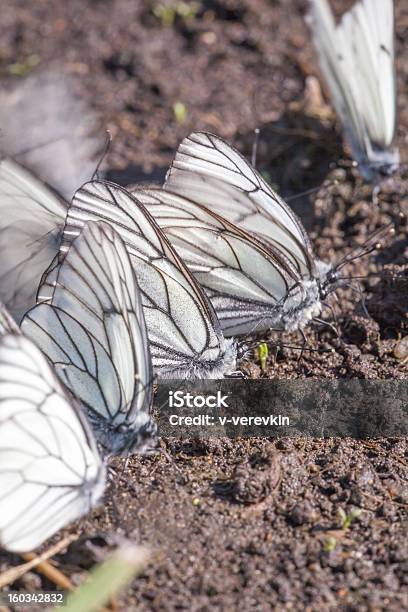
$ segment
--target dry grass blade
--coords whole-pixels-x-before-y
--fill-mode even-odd
[[[74,541],[78,539],[78,535],[71,534],[42,553],[23,564],[5,571],[0,576],[0,589],[14,582],[32,569],[35,568],[66,548]]]

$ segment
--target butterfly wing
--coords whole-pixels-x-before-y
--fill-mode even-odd
[[[106,220],[118,233],[124,242],[140,287],[154,368],[158,377],[191,378],[222,377],[223,373],[235,367],[235,348],[231,341],[225,341],[215,313],[208,299],[149,213],[137,199],[124,189],[109,182],[94,181],[85,185],[76,193],[68,213],[61,250],[62,258],[75,237],[89,220]],[[52,293],[52,286],[47,286],[47,280],[42,288],[43,298]],[[51,267],[50,274],[55,274]]]
[[[393,0],[360,0],[345,14],[337,26],[327,0],[310,0],[310,9],[308,19],[312,29],[314,43],[318,52],[321,69],[328,86],[333,104],[340,118],[355,159],[360,164],[363,175],[370,180],[375,176],[381,165],[395,166],[399,158],[398,151],[390,149],[394,140],[396,120],[396,94],[394,56],[394,15]]]
[[[29,311],[22,322],[22,331],[33,339],[54,365],[60,378],[87,409],[99,441],[106,453],[115,454],[132,449],[143,450],[154,430],[150,417],[152,398],[152,368],[141,298],[136,279],[123,241],[113,228],[102,222],[90,222],[72,243],[62,265],[58,266],[51,302],[40,304]]]
[[[270,328],[285,329],[293,326],[301,309],[309,306],[308,301],[311,297],[311,292],[291,260],[285,258],[281,252],[262,242],[252,235],[202,206],[183,197],[164,190],[150,189],[138,192],[138,197],[153,215],[172,244],[209,296],[219,318],[225,335],[247,334],[264,331]],[[314,281],[312,288],[317,299],[317,285]]]
[[[167,176],[164,188],[170,191],[190,198],[233,223],[246,230],[257,234],[290,257],[295,257],[302,267],[302,275],[309,276],[314,266],[309,239],[299,219],[286,203],[272,190],[262,177],[245,159],[241,154],[222,139],[210,133],[196,132],[184,139],[180,145]]]
[[[97,502],[103,493],[105,484],[105,469],[98,454],[93,436],[78,407],[66,394],[44,356],[30,340],[21,335],[5,334],[0,339],[0,545],[10,551],[20,552],[34,549],[59,529],[89,511]]]
[[[66,206],[54,193],[27,171],[11,159],[4,158],[0,163],[0,297],[16,320],[20,321],[25,312],[34,305],[38,284],[44,271],[48,266],[57,252],[66,213]]]

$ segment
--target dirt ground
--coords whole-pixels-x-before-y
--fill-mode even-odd
[[[344,154],[333,114],[315,92],[316,61],[303,17],[306,2],[299,0],[204,0],[184,4],[171,0],[15,1],[2,10],[0,25],[0,78],[4,81],[23,77],[10,76],[16,64],[33,73],[52,67],[77,78],[83,96],[100,114],[102,123],[115,137],[108,156],[108,177],[123,184],[140,180],[161,180],[180,140],[192,130],[203,129],[222,135],[249,156],[255,127],[261,127],[258,167],[304,219],[320,258],[334,262],[384,224],[397,221],[400,209],[408,213],[404,180],[390,181],[381,191],[379,209],[372,204],[372,189],[364,184]],[[56,560],[60,568],[79,583],[90,567],[121,537],[130,537],[151,547],[155,556],[147,569],[119,599],[120,610],[183,610],[408,610],[408,446],[405,439],[354,440],[350,439],[207,440],[163,440],[175,463],[164,456],[133,457],[123,473],[123,461],[116,460],[117,481],[107,494],[106,504],[76,526],[82,539]],[[371,276],[360,281],[363,297],[354,289],[341,290],[324,315],[338,330],[325,325],[307,330],[308,347],[334,349],[332,353],[305,352],[299,361],[299,351],[281,347],[262,371],[256,358],[241,366],[249,377],[314,377],[406,378],[408,349],[403,340],[408,330],[408,244],[404,221],[400,223],[393,241],[387,240],[382,250],[355,262],[344,271],[347,276]],[[398,99],[399,114],[398,137],[402,160],[407,160],[408,100],[408,8],[403,0],[396,0]],[[17,587],[51,587],[32,572]],[[299,346],[298,336],[287,334],[275,341]],[[20,560],[1,555],[0,570]],[[310,196],[294,197],[305,190],[321,187]],[[335,2],[339,11],[351,5],[351,1]]]

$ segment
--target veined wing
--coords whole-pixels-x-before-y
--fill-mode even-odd
[[[308,237],[299,219],[286,203],[272,190],[262,177],[245,159],[241,154],[222,139],[210,133],[196,132],[184,139],[180,145],[166,178],[164,188],[172,192],[181,194],[208,208],[248,231],[262,235],[270,243],[295,257],[301,265],[303,275],[308,277],[313,266],[313,258]]]
[[[0,298],[18,322],[29,308],[34,305],[38,285],[42,275],[58,251],[59,241],[66,214],[66,205],[51,190],[11,159],[4,158],[0,163]]]
[[[263,331],[272,328],[285,330],[287,314],[308,305],[308,288],[299,273],[281,253],[218,215],[184,197],[159,189],[149,189],[138,192],[138,197],[149,210],[196,278],[205,289],[216,311],[225,335],[246,334]],[[313,288],[317,292],[317,286],[315,281]]]
[[[90,220],[105,220],[119,233],[125,244],[140,287],[154,367],[158,376],[175,378],[218,377],[234,366],[234,348],[231,342],[224,339],[218,320],[212,307],[202,290],[170,244],[150,214],[138,200],[124,189],[114,184],[100,181],[94,181],[85,185],[76,193],[68,213],[61,249],[62,259],[72,241]],[[52,294],[52,283],[55,271],[50,270],[50,281],[48,287],[46,282],[41,291],[43,298]]]
[[[394,17],[393,0],[360,0],[345,14],[337,25],[327,0],[310,0],[310,9],[308,19],[312,29],[314,43],[318,52],[321,69],[327,83],[333,103],[341,121],[355,158],[361,165],[362,172],[368,179],[372,179],[381,163],[385,165],[398,163],[398,152],[389,150],[394,140],[396,120],[396,96],[394,54]]]
[[[105,453],[111,454],[144,449],[155,430],[150,415],[152,400],[152,368],[141,298],[134,273],[123,241],[113,228],[102,222],[89,222],[78,237],[73,241],[62,264],[58,267],[51,302],[40,304],[29,311],[22,322],[22,331],[34,340],[53,364],[60,378],[85,407]]]
[[[7,334],[0,338],[0,545],[10,551],[17,552],[32,550],[65,525],[86,513],[95,505],[103,493],[105,485],[105,469],[98,454],[93,435],[81,412],[72,399],[68,397],[46,359],[30,340],[21,335]]]

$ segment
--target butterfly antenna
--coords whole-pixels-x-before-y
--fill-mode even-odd
[[[365,275],[345,276],[338,276],[337,279],[339,281],[346,281],[363,280],[367,280],[373,278],[383,278],[385,273],[381,272],[373,272]]]
[[[384,239],[388,236],[395,236],[395,224],[391,221],[389,224],[373,232],[363,244],[352,248],[347,254],[336,263],[333,269],[333,272],[337,272],[345,266],[353,261],[369,254],[377,250],[380,250],[383,246],[380,240]]]
[[[284,201],[289,202],[297,199],[320,191],[326,187],[328,188],[333,186],[337,186],[340,182],[336,179],[328,180],[322,185],[317,186],[304,191],[294,195],[288,196],[284,196]]]
[[[113,139],[110,131],[106,129],[106,138],[104,148],[101,155],[94,172],[91,178],[92,181],[96,179],[98,179],[98,173],[103,162],[108,153]]]
[[[254,138],[252,148],[251,163],[254,168],[256,168],[257,156],[259,142],[260,134],[260,127],[259,129],[258,127],[254,129]]]

